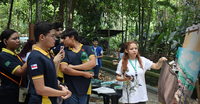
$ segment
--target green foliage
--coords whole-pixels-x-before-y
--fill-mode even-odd
[[[3,3],[5,6],[7,2],[8,4],[8,0],[1,0],[0,3]]]
[[[174,55],[177,50],[182,44],[184,40],[183,34],[185,34],[186,28],[192,25],[200,22],[200,18],[199,11],[200,13],[199,5],[197,1],[191,1],[186,4],[181,0],[170,0],[170,3],[166,0],[159,1],[153,0],[76,0],[76,4],[74,12],[73,22],[73,26],[81,35],[86,37],[92,45],[92,38],[97,37],[101,40],[99,45],[103,47],[103,49],[107,50],[107,43],[110,47],[111,53],[117,53],[118,47],[122,42],[130,40],[134,40],[138,42],[141,47],[142,45],[142,51],[153,53],[159,53],[171,55]],[[21,34],[29,34],[29,28],[28,24],[31,22],[33,25],[35,22],[35,18],[36,0],[32,0],[32,20],[30,21],[30,0],[14,0],[13,10],[10,27],[11,28],[17,31]],[[42,20],[50,22],[59,21],[59,12],[60,0],[43,0],[41,15]],[[6,27],[8,20],[8,16],[10,5],[9,0],[0,0],[0,32],[2,32]],[[125,31],[122,38],[122,33],[110,38],[109,43],[107,37],[99,37],[98,29],[122,30],[126,30]],[[142,9],[144,12],[144,20],[142,25]],[[66,11],[66,1],[64,1],[64,11]],[[125,40],[125,33],[127,37],[127,40]],[[56,17],[54,21],[52,17]],[[139,16],[139,9],[140,11],[140,19]],[[55,14],[53,13],[55,8]],[[143,25],[143,29],[141,28]]]
[[[174,5],[167,1],[158,1],[157,4],[160,5],[172,8],[172,10],[176,13],[178,11],[178,7],[174,6]]]
[[[29,2],[28,4],[27,0],[16,1],[14,0],[13,5],[12,15],[11,20],[10,28],[15,30],[19,32],[19,33],[28,34],[28,22],[29,18],[28,16],[29,10],[28,12],[29,8]],[[7,1],[6,3],[0,3],[0,9],[1,7],[0,16],[0,32],[1,32],[6,29],[8,20],[10,4],[9,5]]]

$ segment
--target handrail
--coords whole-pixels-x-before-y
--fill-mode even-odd
[[[152,76],[158,78],[159,78],[160,74],[154,72],[148,71],[147,70],[145,74],[150,75],[148,76]],[[114,70],[104,67],[100,67],[101,69],[109,72],[116,75],[116,72]]]
[[[160,74],[154,72],[148,71],[147,70],[145,74],[150,75],[148,76],[152,76],[158,78],[159,78]]]

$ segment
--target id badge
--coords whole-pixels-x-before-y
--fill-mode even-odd
[[[134,83],[136,88],[140,87],[139,86],[139,80],[137,79],[135,79],[135,83]]]

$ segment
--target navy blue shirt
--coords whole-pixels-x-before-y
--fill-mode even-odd
[[[70,91],[74,94],[74,93],[79,96],[86,95],[87,95],[87,93],[91,79],[92,78],[86,78],[83,76],[72,76],[65,74],[64,73],[64,79],[66,84],[67,82],[67,85]],[[94,53],[91,48],[92,47],[80,44],[80,48],[79,51],[75,52],[69,47],[65,47],[64,52],[65,50],[65,57],[62,61],[61,63],[71,64],[74,65],[78,65],[82,64],[81,57],[81,49],[85,49],[84,50],[88,55],[89,57],[94,55]],[[83,70],[78,70],[81,71]]]
[[[55,43],[55,47],[56,46],[60,44],[60,39],[56,39]]]
[[[31,94],[30,96],[29,103],[32,104],[40,104],[43,102],[41,101],[50,100],[52,104],[56,104],[57,102],[57,97],[50,97],[38,95],[35,89],[33,82],[33,80],[41,78],[44,78],[44,82],[45,86],[52,87],[50,88],[58,89],[58,85],[56,73],[55,65],[52,58],[50,57],[49,53],[44,51],[38,47],[34,46],[34,49],[30,54],[27,61],[28,70],[30,81],[30,88],[29,93]]]
[[[60,50],[60,47],[65,45],[63,44],[58,44],[58,45],[52,48],[51,51],[52,52],[54,56],[58,54]]]
[[[4,47],[1,53],[0,51],[0,71],[13,79],[19,83],[20,83],[20,81],[21,77],[20,77],[13,75],[14,73],[18,68],[23,66],[23,62],[22,64],[21,59],[22,61],[21,57],[20,59],[16,56],[17,54],[5,48]],[[1,74],[0,73],[1,82],[0,91],[8,93],[17,93],[15,94],[19,93],[19,84],[16,83],[10,79]],[[27,85],[27,77],[24,77],[22,83],[21,87],[26,87]]]

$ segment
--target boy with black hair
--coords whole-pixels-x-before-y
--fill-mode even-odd
[[[63,31],[63,25],[61,23],[57,22],[54,23],[53,24],[53,29],[55,29],[55,35],[57,39],[56,40],[55,45],[52,49],[51,47],[50,53],[54,56],[58,54],[60,50],[60,47],[65,45],[63,44],[64,40],[62,38],[61,40],[61,35]],[[60,82],[63,82],[63,78],[64,78],[63,74],[60,70],[59,68],[57,77]]]
[[[65,56],[66,56],[62,61],[60,66],[61,68],[61,70],[64,74],[64,78],[66,84],[67,83],[69,90],[72,91],[72,96],[64,101],[65,104],[86,104],[87,100],[87,92],[90,84],[91,78],[92,76],[93,78],[93,73],[89,71],[91,69],[96,65],[96,60],[93,52],[90,46],[81,44],[78,40],[79,40],[78,33],[76,30],[72,29],[68,29],[63,32],[61,38],[64,39],[64,43],[65,47],[64,52],[65,50]],[[89,57],[89,61],[85,63],[82,63],[81,58],[81,51],[83,48],[86,53],[87,53]],[[88,70],[88,71],[84,71],[84,70]]]
[[[95,54],[96,58],[96,66],[92,69],[94,69],[94,78],[97,78],[98,80],[99,68],[103,65],[101,63],[101,59],[103,56],[103,49],[99,46],[98,45],[98,40],[99,39],[95,38],[93,40],[93,46],[91,46]]]
[[[58,22],[54,22],[56,23],[53,23],[53,29],[55,29],[55,35],[57,39],[56,40],[55,46],[56,46],[64,42],[64,41],[65,40],[61,39],[61,35],[63,31],[63,24]]]
[[[55,42],[55,31],[52,27],[52,24],[48,22],[40,22],[34,25],[34,35],[36,42],[34,46],[33,50],[30,54],[27,61],[28,70],[30,82],[30,89],[29,91],[30,95],[29,104],[57,104],[57,96],[61,96],[64,99],[68,99],[71,95],[71,93],[66,86],[58,85],[57,76],[60,61],[64,58],[65,54],[65,52],[61,49],[59,53],[58,53],[53,60],[48,51],[49,48],[54,46]]]

